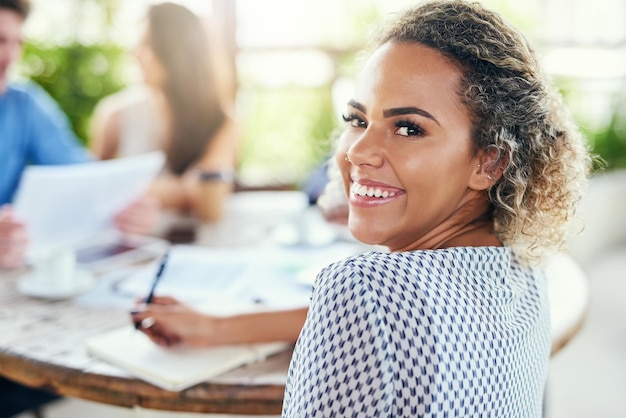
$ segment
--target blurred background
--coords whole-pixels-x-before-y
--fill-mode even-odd
[[[340,114],[351,91],[351,80],[357,70],[372,26],[385,15],[415,1],[403,0],[178,0],[208,20],[225,44],[236,84],[236,104],[245,131],[238,170],[241,183],[250,187],[298,188],[328,156],[340,125]],[[481,0],[502,13],[525,33],[537,50],[547,73],[555,80],[594,152],[601,156],[606,166],[596,176],[613,174],[615,186],[603,193],[614,197],[620,189],[622,208],[626,210],[623,170],[626,166],[626,0]],[[100,98],[138,81],[139,72],[131,52],[137,40],[138,28],[150,0],[32,0],[33,12],[27,23],[25,56],[14,77],[32,78],[46,89],[67,113],[78,136],[87,144],[89,122],[94,107]],[[613,211],[613,218],[596,217],[621,237],[611,242],[611,246],[576,247],[578,258],[591,283],[590,307],[585,325],[575,340],[553,359],[547,408],[551,418],[626,417],[626,320],[626,311],[621,300],[626,294],[624,257],[625,211]],[[89,407],[110,417],[117,409],[80,402],[63,402],[48,414],[67,417],[84,415]],[[588,213],[612,201],[600,196],[593,204],[585,202]]]
[[[239,171],[243,183],[263,186],[272,184],[297,185],[326,157],[339,124],[339,115],[350,92],[350,79],[358,69],[360,53],[367,42],[370,28],[384,15],[413,2],[409,0],[321,0],[313,2],[301,0],[179,0],[208,21],[227,47],[237,83],[237,105],[245,130]],[[547,72],[554,77],[594,149],[606,160],[610,168],[626,166],[625,112],[626,100],[626,0],[482,0],[485,4],[500,11],[525,32],[537,49]],[[94,106],[100,98],[138,81],[139,71],[132,54],[148,1],[92,0],[33,0],[34,11],[26,26],[27,43],[23,62],[16,75],[34,79],[53,95],[69,116],[76,131],[83,141],[88,141],[88,125]]]

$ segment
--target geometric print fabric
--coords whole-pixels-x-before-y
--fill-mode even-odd
[[[394,253],[370,252],[349,258],[326,267],[318,274],[307,318],[295,348],[289,371],[283,407],[283,417],[541,417],[550,348],[549,309],[545,279],[541,271],[521,266],[507,247],[457,247],[446,249]]]

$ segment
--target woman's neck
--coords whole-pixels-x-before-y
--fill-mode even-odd
[[[457,210],[427,234],[400,249],[389,249],[394,252],[401,251],[436,249],[464,246],[502,246],[503,244],[493,231],[493,219],[488,198],[485,192],[470,191],[463,200]]]

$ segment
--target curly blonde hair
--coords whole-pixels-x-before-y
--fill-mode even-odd
[[[563,104],[557,91],[551,87],[541,72],[535,54],[522,34],[506,22],[502,17],[478,4],[457,0],[440,0],[427,2],[406,10],[382,28],[377,37],[375,47],[388,42],[401,43],[418,43],[437,50],[462,71],[459,95],[472,116],[475,150],[486,150],[498,155],[490,170],[503,169],[502,175],[488,191],[491,202],[495,233],[506,245],[524,249],[519,255],[529,260],[539,260],[546,251],[563,249],[567,238],[568,224],[585,189],[589,174],[591,160],[586,143]]]

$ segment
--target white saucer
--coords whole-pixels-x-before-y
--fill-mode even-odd
[[[23,294],[35,297],[49,299],[66,299],[80,294],[90,289],[95,283],[95,278],[92,273],[86,270],[77,269],[75,273],[74,283],[71,287],[63,288],[56,287],[51,283],[43,282],[37,278],[34,272],[25,274],[17,283],[18,290]]]

